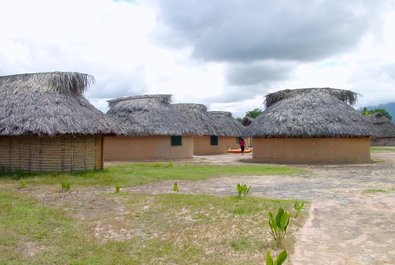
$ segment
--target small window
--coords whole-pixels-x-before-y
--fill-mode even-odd
[[[210,136],[210,143],[213,147],[214,146],[218,145],[218,136]]]
[[[237,137],[235,138],[236,140],[236,144],[238,145],[240,143],[241,137]]]
[[[171,146],[182,146],[182,136],[171,136]]]

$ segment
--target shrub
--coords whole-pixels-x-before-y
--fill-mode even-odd
[[[62,181],[61,186],[63,192],[67,192],[69,191],[71,187],[71,183],[67,182],[63,182]]]
[[[175,192],[179,192],[179,188],[177,183],[176,181],[173,185],[173,191]]]
[[[120,192],[121,187],[119,183],[118,182],[115,186],[115,192],[118,193]]]
[[[25,180],[20,180],[19,185],[19,189],[25,189],[27,186],[27,181]]]
[[[301,201],[296,200],[294,204],[294,207],[295,213],[294,217],[297,218],[299,214],[304,207],[304,203],[305,202]]]
[[[270,233],[278,245],[282,246],[282,241],[285,236],[289,222],[290,217],[290,213],[286,212],[283,208],[279,208],[276,216],[275,218],[273,214],[270,210],[269,213],[269,221]]]
[[[279,265],[283,264],[283,263],[286,259],[287,258],[287,254],[286,250],[283,250],[277,257],[275,261],[273,259],[271,255],[269,250],[267,250],[266,253],[266,265]]]
[[[236,187],[236,189],[238,193],[238,198],[241,199],[243,198],[249,193],[250,187],[249,188],[246,184],[242,184],[238,183]]]

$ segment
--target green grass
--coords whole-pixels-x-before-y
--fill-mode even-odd
[[[0,172],[0,264],[197,264],[255,264],[263,262],[265,249],[273,246],[267,224],[267,212],[281,207],[291,209],[293,202],[258,198],[248,196],[242,200],[232,197],[220,197],[204,195],[191,195],[179,194],[153,195],[122,192],[104,192],[99,189],[92,193],[92,188],[101,186],[114,187],[127,187],[164,180],[200,180],[223,176],[265,175],[287,175],[306,172],[302,169],[284,166],[254,165],[231,166],[170,163],[131,163],[106,167],[102,172],[46,173]],[[71,192],[60,192],[60,183],[71,183]]]
[[[395,152],[395,146],[371,146],[370,149],[370,151],[374,153],[389,152]]]
[[[85,238],[78,232],[78,228],[71,218],[66,215],[60,210],[52,209],[38,205],[35,201],[26,198],[22,195],[5,191],[0,191],[0,264],[30,264],[32,256],[37,256],[32,259],[32,264],[57,264],[58,257],[58,253],[65,253],[70,256],[78,256],[79,249],[84,248],[84,242]],[[61,263],[66,264],[66,262]]]
[[[165,163],[130,163],[120,165],[110,166],[101,171],[65,173],[28,173],[18,172],[10,173],[4,172],[0,173],[0,182],[12,182],[16,179],[23,179],[28,185],[37,184],[44,184],[49,185],[64,182],[69,182],[74,186],[78,185],[85,186],[99,185],[104,186],[113,186],[116,182],[123,187],[140,185],[165,180],[202,180],[215,177],[224,176],[263,175],[287,175],[305,172],[304,170],[297,168],[283,166],[261,165],[250,165],[234,166],[212,165],[180,164]]]
[[[394,188],[384,189],[367,189],[362,191],[363,194],[371,194],[384,193],[388,193],[395,192],[395,186]]]
[[[290,210],[293,202],[250,197],[240,200],[235,197],[218,197],[206,195],[189,195],[181,194],[151,195],[128,193],[110,193],[94,195],[89,204],[82,204],[77,200],[73,201],[73,193],[56,193],[63,201],[57,200],[61,205],[51,206],[52,200],[47,203],[28,197],[34,195],[25,192],[0,189],[0,264],[178,264],[263,264],[265,248],[273,247],[267,224],[267,212],[282,207]],[[101,227],[111,227],[112,233],[120,236],[119,240],[105,240],[105,229],[99,237],[95,237],[95,228],[99,223]],[[72,212],[63,210],[73,208],[73,202],[75,207]],[[120,205],[125,211],[117,210]],[[101,203],[96,207],[95,201]]]

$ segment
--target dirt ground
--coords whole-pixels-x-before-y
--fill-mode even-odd
[[[375,153],[371,156],[375,163],[348,165],[293,165],[307,170],[307,173],[289,176],[260,176],[224,177],[201,181],[177,181],[182,193],[224,195],[236,195],[235,187],[237,183],[245,183],[251,187],[250,195],[283,199],[300,199],[309,201],[309,217],[304,225],[296,235],[295,248],[286,264],[349,265],[395,264],[395,153]],[[99,188],[95,187],[74,189],[68,193],[55,192],[59,187],[32,187],[25,191],[33,194],[41,201],[68,211],[88,224],[97,239],[105,241],[131,239],[138,230],[123,226],[124,221],[131,213],[125,206],[124,197],[114,196],[103,196],[103,193],[112,193],[114,188]],[[227,154],[214,156],[199,156],[187,162],[211,164],[244,164],[252,163],[251,155]],[[171,193],[174,180],[127,188],[122,188],[123,192],[138,192],[150,194]],[[31,249],[38,250],[33,246],[26,246]]]
[[[345,264],[349,265],[395,264],[395,153],[374,153],[371,158],[376,162],[368,164],[342,165],[300,165],[296,166],[309,170],[309,173],[289,176],[265,176],[225,177],[202,181],[178,181],[180,192],[199,194],[230,195],[235,193],[235,187],[237,183],[245,183],[251,187],[250,196],[259,196],[283,199],[297,199],[308,200],[310,203],[308,220],[296,236],[296,243],[294,251],[289,260],[295,265],[302,264],[328,265]],[[252,162],[250,153],[243,156],[235,154],[227,155],[197,157],[193,160],[197,163],[230,164],[243,164]],[[130,188],[129,191],[148,193],[170,193],[173,181],[169,181]]]

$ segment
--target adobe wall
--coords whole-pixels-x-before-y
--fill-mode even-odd
[[[224,154],[226,150],[231,149],[235,149],[239,148],[239,143],[238,145],[237,137],[229,137],[219,136],[218,139],[218,145],[211,145],[210,142],[210,136],[195,136],[194,139],[194,155],[205,155]]]
[[[168,160],[189,158],[193,158],[193,138],[189,136],[182,136],[182,146],[171,146],[171,136],[104,136],[104,148],[103,153],[104,157],[104,161],[128,161],[161,160]]]
[[[370,162],[370,138],[367,137],[363,138],[253,138],[253,158],[259,160],[270,162],[285,163],[363,163]]]

